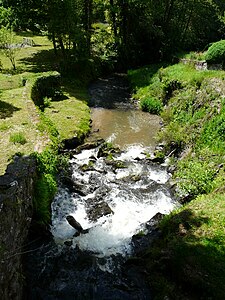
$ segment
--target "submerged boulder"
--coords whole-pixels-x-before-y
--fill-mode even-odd
[[[89,208],[88,207],[87,212],[88,218],[92,221],[97,221],[100,217],[108,215],[114,213],[107,203],[103,201],[96,203]]]

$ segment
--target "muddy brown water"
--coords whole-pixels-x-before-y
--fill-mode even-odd
[[[90,95],[90,99],[92,126],[93,131],[98,133],[99,136],[109,141],[123,149],[132,144],[140,144],[144,147],[148,147],[153,150],[156,144],[156,136],[160,129],[161,118],[158,116],[149,114],[138,109],[136,104],[132,100],[129,85],[126,76],[123,74],[114,74],[103,79],[100,79],[90,86],[89,91]]]
[[[52,204],[52,232],[54,237],[44,240],[31,240],[25,257],[26,283],[25,299],[44,300],[59,300],[63,299],[92,300],[152,300],[151,291],[146,283],[143,269],[134,263],[126,263],[127,251],[135,255],[145,247],[150,245],[153,236],[151,226],[146,228],[147,234],[135,241],[130,234],[133,224],[139,228],[133,232],[148,225],[144,222],[160,210],[163,214],[166,207],[170,210],[174,206],[167,182],[169,178],[165,167],[149,162],[146,158],[132,157],[127,150],[120,153],[118,160],[124,160],[127,167],[114,170],[112,166],[105,163],[105,158],[99,158],[94,148],[76,155],[71,161],[74,183],[79,185],[84,196],[68,189],[59,182],[59,191]],[[133,144],[141,144],[144,149],[154,149],[156,142],[155,138],[160,128],[160,118],[138,110],[131,99],[130,89],[126,77],[122,74],[114,74],[105,78],[100,79],[91,85],[89,89],[93,132],[97,130],[97,135],[117,145],[123,150]],[[83,208],[90,208],[92,204],[104,201],[112,205],[113,214],[101,218],[93,224],[88,234],[75,238],[72,231],[69,241],[66,234],[73,229],[66,222],[66,216],[75,214],[78,221],[84,226],[87,219]],[[82,171],[79,165],[84,165],[85,159],[93,165],[94,169],[89,171]],[[56,233],[61,237],[62,242],[57,244]],[[146,155],[141,152],[140,156]]]
[[[157,116],[148,114],[143,112],[139,110],[130,109],[124,110],[120,110],[101,108],[92,108],[92,112],[91,115],[93,123],[92,122],[92,127],[94,131],[98,131],[98,133],[103,139],[111,141],[122,149],[126,148],[126,146],[133,144],[140,144],[144,147],[149,147],[153,150],[156,144],[156,136],[160,128],[160,118]]]

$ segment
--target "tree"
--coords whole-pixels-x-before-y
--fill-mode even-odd
[[[11,24],[15,30],[26,30],[28,29],[33,31],[34,32],[39,32],[46,29],[46,24],[48,20],[47,10],[48,4],[48,0],[47,1],[43,0],[1,0],[3,7],[7,9],[10,9],[13,14],[13,24]]]
[[[15,33],[10,29],[8,29],[4,27],[3,26],[0,30],[0,50],[10,61],[14,70],[16,70],[16,59],[15,61],[17,51],[20,49],[16,44]]]
[[[13,12],[11,8],[7,8],[3,7],[3,4],[1,0],[0,1],[0,27],[2,26],[7,27],[11,27],[14,23]]]

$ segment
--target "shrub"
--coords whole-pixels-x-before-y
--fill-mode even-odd
[[[14,133],[10,135],[10,142],[14,143],[14,144],[18,143],[22,145],[24,145],[27,141],[23,133],[21,132],[16,132],[18,133]]]
[[[202,194],[207,193],[211,191],[213,186],[213,180],[217,171],[210,165],[208,161],[207,162],[192,158],[188,159],[184,160],[183,160],[178,163],[178,170],[176,173],[176,177],[180,179],[178,185],[182,194],[188,194],[194,197],[200,194]]]
[[[140,106],[143,111],[148,112],[154,114],[159,114],[161,112],[162,108],[162,103],[157,99],[156,98],[147,96],[148,97],[143,98],[140,103]]]
[[[205,58],[208,63],[224,63],[225,61],[225,40],[222,40],[214,43],[209,47]]]
[[[46,104],[45,101],[46,98],[50,98],[53,100],[58,100],[62,97],[62,93],[60,87],[61,86],[60,79],[60,74],[56,72],[52,73],[48,73],[41,76],[36,79],[31,89],[31,97],[34,103],[42,110],[44,110]]]
[[[38,223],[47,225],[50,224],[51,216],[51,203],[57,189],[57,187],[55,179],[53,175],[49,174],[43,174],[36,180],[35,185],[35,194],[34,201],[35,217],[38,222]]]
[[[162,88],[163,90],[163,94],[164,104],[166,104],[170,98],[171,98],[174,91],[178,89],[181,89],[182,87],[182,83],[177,80],[166,80],[163,84]]]
[[[54,196],[56,192],[57,188],[56,178],[58,161],[58,156],[56,152],[52,149],[47,149],[41,153],[35,153],[34,155],[37,161],[38,170],[38,174],[37,178],[35,182],[35,192],[34,201],[35,217],[36,221],[40,224],[44,224],[46,225],[50,223],[51,217],[51,203]]]

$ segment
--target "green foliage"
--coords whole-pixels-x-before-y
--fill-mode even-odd
[[[56,177],[59,158],[56,152],[52,149],[47,149],[40,154],[36,153],[34,155],[37,161],[38,171],[38,177],[35,183],[34,208],[35,210],[35,218],[38,223],[48,225],[51,219],[51,203],[57,189]]]
[[[16,54],[20,48],[16,44],[16,36],[12,29],[8,29],[5,27],[1,27],[0,30],[0,50],[10,61],[14,70],[16,70]]]
[[[51,203],[57,189],[57,185],[55,180],[53,176],[50,174],[41,174],[35,183],[35,194],[33,202],[34,204],[34,209],[35,213],[34,214],[36,221],[40,224],[49,225],[51,220]]]
[[[222,262],[225,254],[225,235],[224,231],[225,215],[224,179],[225,175],[224,159],[225,147],[225,109],[224,90],[225,71],[197,71],[192,67],[181,63],[158,69],[155,73],[145,74],[147,86],[139,84],[140,88],[136,92],[135,97],[147,97],[157,92],[162,101],[165,96],[165,91],[169,90],[167,102],[161,114],[164,122],[164,126],[159,135],[159,139],[166,144],[164,148],[166,155],[172,153],[171,157],[176,168],[173,174],[176,184],[178,194],[186,201],[192,199],[189,203],[172,212],[169,216],[165,217],[160,226],[162,237],[156,241],[143,256],[143,267],[147,267],[150,284],[153,290],[153,299],[163,299],[167,297],[174,299],[192,299],[196,298],[213,299],[223,299],[225,291],[225,266]],[[133,71],[136,83],[141,77],[141,70]],[[175,87],[170,86],[170,82],[178,82],[181,84]]]
[[[225,61],[225,40],[222,40],[214,43],[209,47],[207,52],[205,58],[208,63],[224,63]]]
[[[106,64],[112,63],[113,65],[113,61],[117,58],[116,57],[117,54],[115,50],[114,43],[115,41],[112,33],[111,28],[108,24],[98,23],[96,23],[92,25],[93,29],[93,33],[91,38],[92,48],[92,54],[97,57],[103,62],[101,63],[108,63]]]
[[[49,100],[46,104],[46,98],[50,98],[54,101],[55,100],[59,100],[62,98],[62,94],[60,86],[61,86],[60,79],[60,74],[56,72],[48,72],[48,73],[36,78],[32,86],[31,91],[31,97],[35,104],[36,105],[43,111],[47,103],[48,106],[49,104]]]
[[[178,89],[181,89],[182,87],[182,83],[177,80],[167,80],[169,81],[164,81],[163,84],[163,88],[162,86],[163,92],[163,94],[162,95],[164,104],[166,104],[169,98],[170,99],[172,96],[174,91]]]
[[[25,136],[23,132],[15,132],[17,133],[12,133],[10,136],[10,142],[14,143],[15,144],[17,143],[23,145],[26,143],[27,143],[26,137]]]
[[[160,113],[162,109],[162,105],[161,101],[155,98],[146,96],[148,97],[141,99],[140,104],[141,109],[146,112],[148,112],[154,114],[160,114]]]
[[[46,173],[47,174],[56,175],[57,173],[58,156],[56,152],[56,151],[51,148],[48,148],[39,154],[35,154],[36,160],[37,160],[38,168],[39,173],[42,174]]]
[[[153,81],[154,75],[156,75],[159,70],[159,74],[163,69],[161,64],[153,64],[141,68],[132,70],[128,70],[128,78],[134,91],[136,91],[142,87],[144,87],[150,85]]]
[[[38,175],[35,184],[34,206],[35,210],[35,217],[36,221],[40,224],[49,225],[51,220],[51,204],[57,190],[57,184],[56,177],[59,171],[65,172],[68,167],[68,157],[62,156],[58,154],[58,149],[53,147],[47,148],[41,153],[34,153],[33,155],[37,161]]]
[[[13,17],[13,12],[11,7],[7,8],[3,7],[1,2],[3,1],[0,1],[0,28],[1,26],[8,27],[12,27],[14,22]]]
[[[200,194],[208,193],[212,190],[213,184],[213,180],[216,174],[216,170],[214,169],[213,164],[211,164],[207,161],[202,161],[198,159],[190,158],[192,159],[186,158],[188,159],[183,160],[178,163],[178,171],[176,172],[176,176],[179,180],[178,186],[181,191],[181,193],[187,195],[191,195],[192,197],[196,196]]]
[[[143,1],[131,0],[121,1],[117,0],[109,1],[74,0],[30,1],[28,6],[25,1],[7,0],[2,0],[2,13],[3,25],[8,18],[7,14],[12,12],[13,20],[17,29],[27,29],[33,32],[47,32],[54,46],[55,52],[65,60],[72,57],[76,60],[99,56],[102,61],[110,61],[119,67],[141,65],[170,57],[178,49],[202,49],[211,42],[220,39],[224,30],[224,6],[220,4],[222,1],[199,0],[195,2],[191,1]]]
[[[170,295],[169,286],[173,285],[175,289],[172,292],[171,296],[175,294],[180,296],[174,299],[185,299],[178,294],[183,291],[185,295],[189,294],[194,296],[198,295],[206,299],[223,299],[225,276],[223,257],[225,254],[225,237],[224,228],[225,216],[224,218],[225,202],[224,193],[212,194],[199,196],[193,201],[177,210],[174,211],[169,215],[164,218],[160,225],[162,232],[162,238],[160,243],[153,245],[150,250],[151,255],[148,259],[147,263],[151,270],[152,277],[158,276],[166,281],[161,288],[166,289],[162,295]],[[172,268],[174,275],[172,281],[170,276],[166,276]],[[158,268],[158,263],[162,258],[163,268]],[[160,283],[155,283],[154,289],[158,288]],[[161,293],[157,289],[157,294]],[[186,289],[187,285],[190,291]]]
[[[199,143],[207,145],[215,149],[221,148],[225,140],[225,99],[223,99],[220,104],[220,110],[219,115],[217,110],[216,109],[214,117],[208,120],[204,125]],[[219,145],[220,143],[220,147],[218,147]]]

